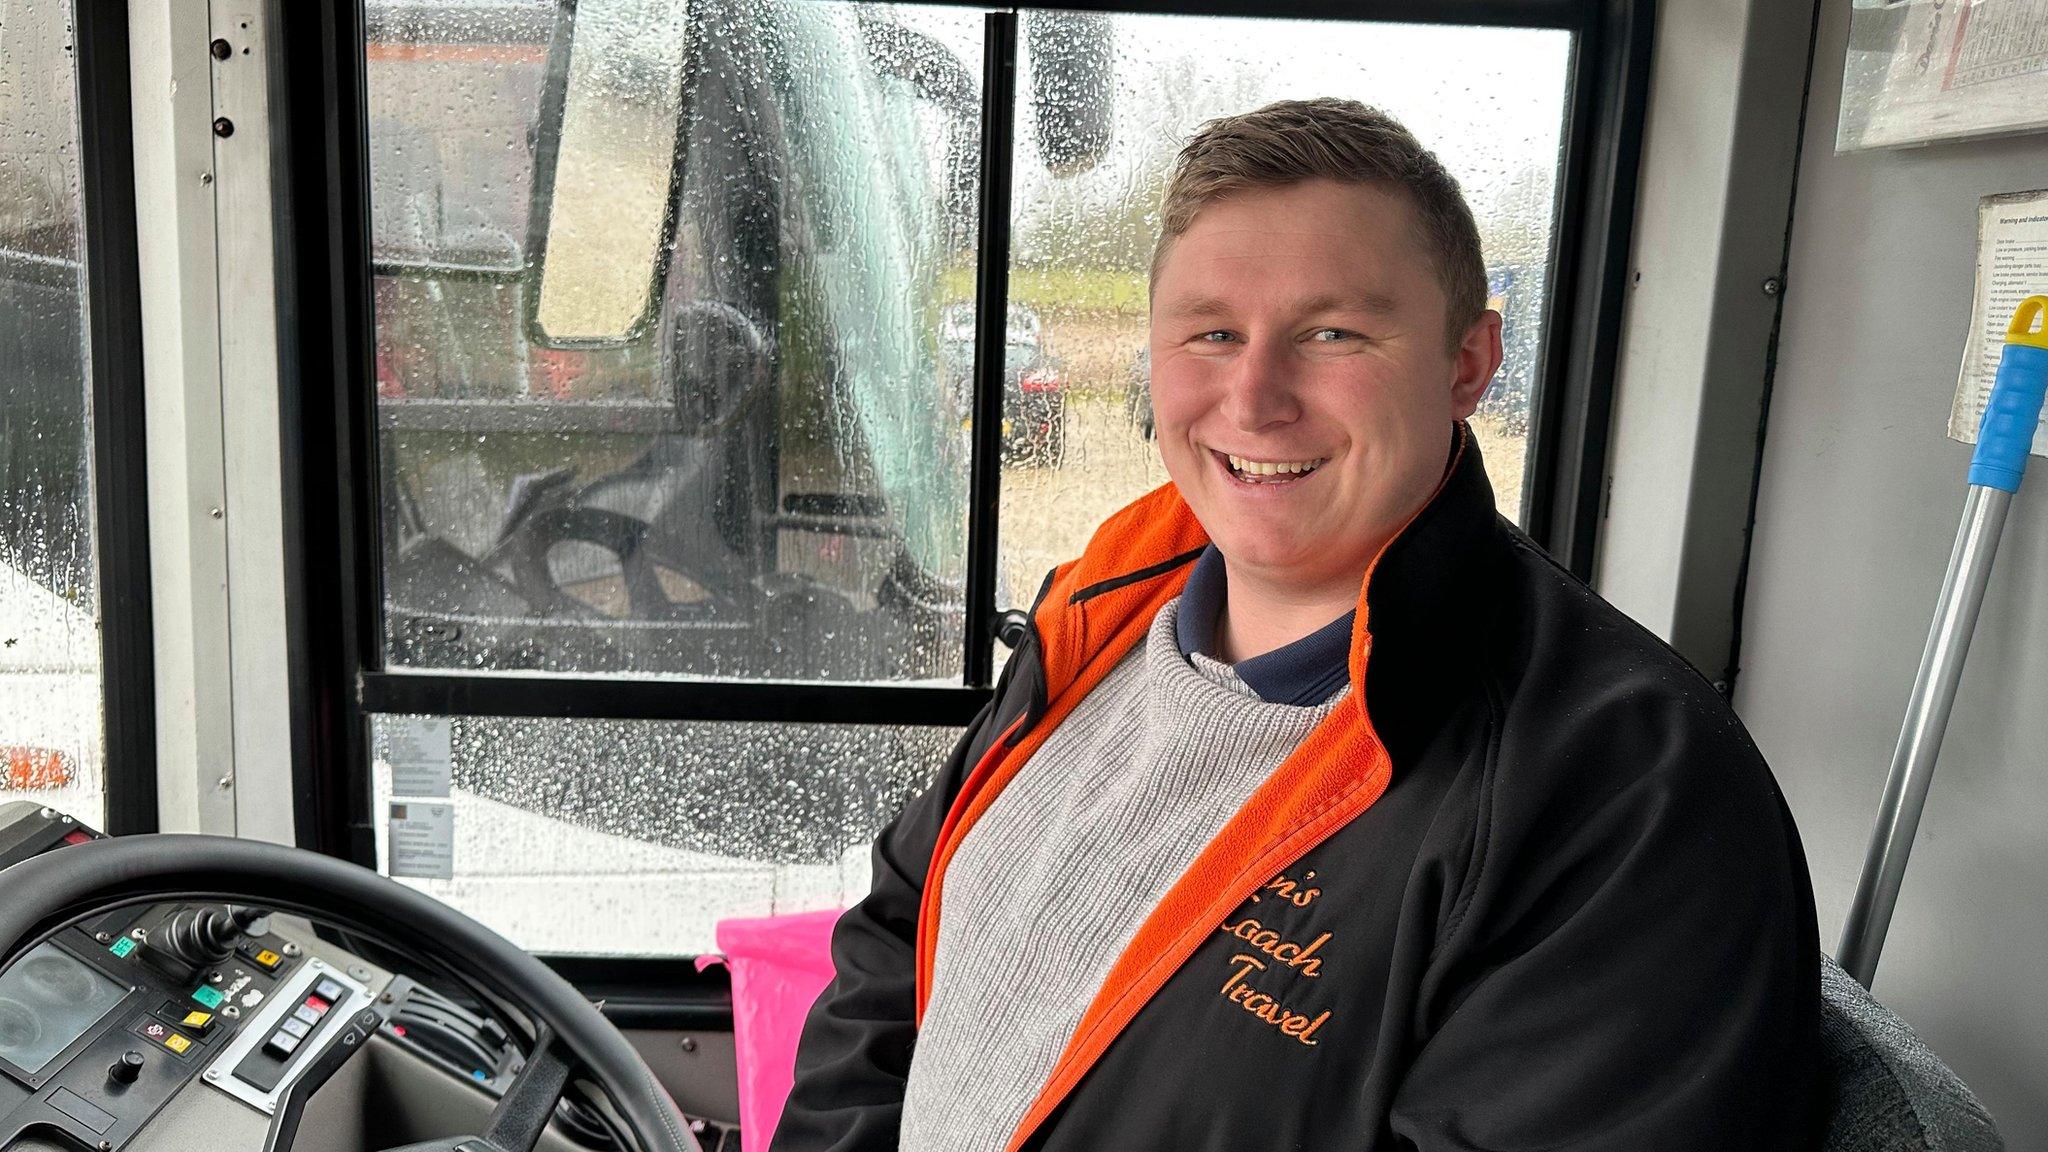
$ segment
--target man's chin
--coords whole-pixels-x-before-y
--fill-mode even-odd
[[[1334,547],[1330,539],[1307,533],[1278,536],[1268,533],[1227,530],[1210,536],[1225,557],[1228,571],[1257,579],[1275,590],[1293,587],[1304,590],[1328,588],[1342,582],[1361,583],[1372,557],[1361,555],[1348,562],[1340,556],[1345,549]]]

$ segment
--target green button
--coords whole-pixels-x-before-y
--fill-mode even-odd
[[[127,958],[136,948],[138,943],[129,937],[122,937],[110,946],[109,950],[118,958]]]
[[[193,991],[190,998],[208,1009],[214,1009],[219,1007],[225,999],[223,993],[216,989],[208,986],[201,986]]]

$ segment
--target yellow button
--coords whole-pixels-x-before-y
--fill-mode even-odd
[[[206,1029],[211,1023],[214,1017],[208,1012],[195,1010],[186,1014],[181,1022],[182,1026],[197,1030]]]
[[[278,966],[282,958],[276,951],[265,949],[260,951],[255,955],[254,960],[258,965],[266,969],[273,969]]]
[[[173,1033],[162,1040],[163,1045],[175,1053],[183,1055],[192,1047],[192,1041],[184,1036]]]

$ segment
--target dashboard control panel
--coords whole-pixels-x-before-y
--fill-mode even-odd
[[[322,947],[301,922],[263,916],[261,910],[189,902],[117,908],[62,930],[26,952],[0,976],[0,1149],[26,1136],[61,1134],[82,1148],[118,1152],[172,1097],[200,1082],[272,1118],[297,1086],[309,1091],[384,1024],[383,974],[365,965],[341,966],[313,953]],[[99,837],[59,814],[19,804],[0,806],[0,867],[34,852],[54,851]]]

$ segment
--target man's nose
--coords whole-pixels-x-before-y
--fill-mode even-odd
[[[1237,358],[1227,379],[1220,409],[1222,414],[1241,430],[1256,431],[1272,425],[1290,422],[1299,416],[1299,405],[1295,393],[1294,364],[1284,341],[1268,339],[1248,342]]]

